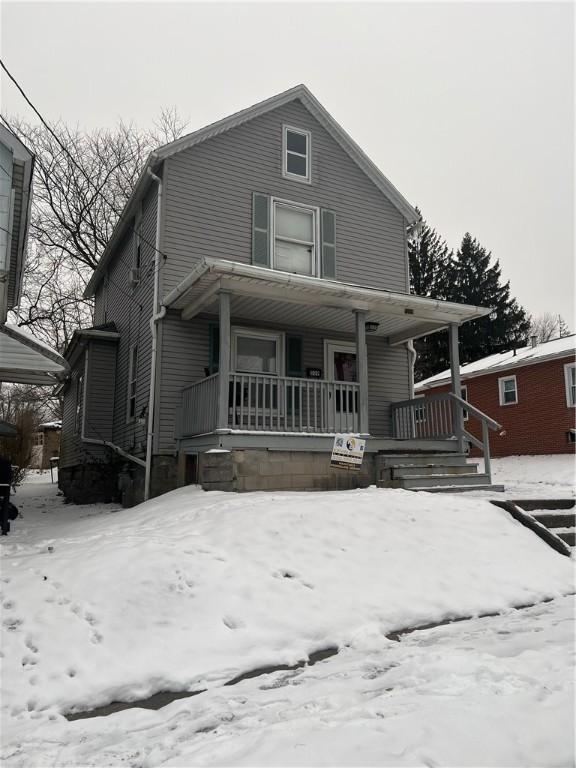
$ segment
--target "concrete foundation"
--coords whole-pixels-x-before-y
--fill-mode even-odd
[[[85,504],[101,502],[119,502],[121,494],[118,485],[118,479],[117,468],[105,463],[86,463],[81,465],[59,469],[58,476],[58,487],[62,491],[67,502],[78,504]]]
[[[233,450],[228,452],[209,452],[198,454],[198,480],[204,491],[217,490],[238,492],[253,491],[300,490],[304,491],[323,490],[343,490],[368,487],[376,481],[374,456],[366,453],[361,471],[330,468],[330,453],[323,452],[248,450]]]

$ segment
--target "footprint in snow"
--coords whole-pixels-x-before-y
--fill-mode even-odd
[[[10,600],[7,600],[3,603],[2,607],[6,610],[10,610],[16,607],[14,601]]]
[[[242,628],[245,626],[244,622],[236,618],[229,615],[227,615],[222,618],[223,623],[230,629],[234,630]]]
[[[38,648],[30,637],[25,638],[25,644],[29,651],[30,651],[34,654],[38,653]]]

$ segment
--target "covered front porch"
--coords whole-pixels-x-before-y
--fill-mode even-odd
[[[177,436],[181,442],[213,434],[261,434],[260,446],[266,446],[273,435],[328,436],[338,432],[352,432],[375,440],[432,441],[455,439],[462,448],[464,436],[460,395],[458,344],[458,325],[486,314],[491,310],[283,272],[225,260],[204,258],[162,302],[169,309],[178,310],[183,321],[205,316],[213,319],[215,333],[204,377],[184,387],[177,422]],[[447,328],[450,332],[453,386],[452,393],[431,402],[413,398],[411,340]],[[314,366],[303,364],[301,346],[315,334],[323,339],[323,354],[318,350]],[[285,329],[299,329],[291,335]]]

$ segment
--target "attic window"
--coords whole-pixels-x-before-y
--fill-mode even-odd
[[[306,131],[283,125],[283,177],[310,183],[311,153],[311,134]]]

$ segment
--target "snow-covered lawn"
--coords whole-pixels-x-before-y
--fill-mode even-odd
[[[194,488],[182,489],[127,511],[111,505],[65,506],[51,485],[37,479],[25,484],[15,499],[25,516],[2,543],[2,657],[3,758],[8,766],[156,765],[567,765],[571,762],[573,604],[563,596],[573,591],[573,564],[486,500],[373,489],[332,493],[206,494]],[[66,722],[61,714],[119,700],[137,700],[160,690],[209,690],[195,698],[180,700],[155,713],[134,709],[101,718]],[[239,673],[269,664],[291,664],[330,644],[342,648],[339,655],[308,669],[222,686]],[[498,611],[555,597],[536,608],[415,633],[397,643],[386,638],[391,631],[450,618]]]
[[[505,488],[504,498],[517,499],[546,498],[555,499],[575,496],[576,490],[576,460],[574,455],[566,454],[558,455],[526,456],[513,456],[501,458],[495,458],[491,459],[492,475],[492,482],[496,484],[503,484]],[[483,473],[483,459],[470,459],[470,461],[479,464],[478,471]],[[487,496],[481,492],[473,492],[475,496]]]

